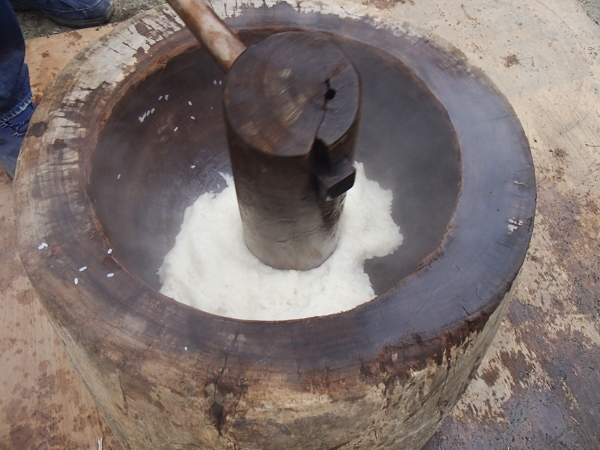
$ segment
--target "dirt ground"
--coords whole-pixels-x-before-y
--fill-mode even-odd
[[[534,236],[511,307],[479,371],[462,400],[423,450],[577,450],[600,449],[600,369],[600,332],[598,328],[600,309],[599,213],[600,209],[600,144],[598,128],[600,124],[600,28],[600,0],[500,0],[354,0],[358,2],[398,2],[403,17],[435,33],[461,51],[492,79],[514,108],[532,148],[538,182],[538,213]],[[67,448],[120,448],[81,381],[70,365],[26,276],[17,253],[10,180],[0,171],[0,290],[0,394],[0,448],[63,450]],[[27,38],[67,31],[37,13],[19,14]],[[113,0],[118,3],[112,22],[125,20],[163,0]],[[27,53],[48,64],[45,45]],[[38,69],[54,77],[53,68],[40,64]],[[584,16],[584,8],[596,24]],[[50,51],[63,51],[57,46]]]
[[[71,28],[56,24],[47,18],[43,13],[35,11],[16,12],[25,38],[26,39],[34,38],[73,30]],[[160,5],[164,4],[165,0],[113,0],[115,3],[115,10],[109,22],[112,23],[122,22],[142,12]],[[593,0],[600,2],[600,0]]]
[[[41,12],[28,11],[26,12],[18,12],[17,16],[26,39],[34,38],[72,30],[68,27],[62,26],[56,24],[44,16]],[[121,22],[130,18],[139,13],[165,3],[165,0],[115,0],[115,11],[110,20],[111,23]],[[590,17],[598,24],[600,24],[600,0],[579,0]]]

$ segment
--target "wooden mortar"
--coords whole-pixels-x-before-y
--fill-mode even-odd
[[[379,297],[350,311],[318,318],[277,322],[256,322],[223,318],[190,308],[160,294],[156,272],[179,230],[184,209],[202,193],[224,187],[219,172],[230,172],[221,104],[223,72],[199,46],[170,9],[163,6],[129,21],[82,52],[59,74],[31,122],[13,186],[21,258],[26,270],[70,358],[116,435],[131,449],[341,449],[420,449],[463,393],[498,328],[510,299],[532,233],[535,202],[535,178],[528,144],[512,108],[484,74],[471,66],[451,45],[373,10],[338,0],[327,4],[265,5],[240,9],[228,21],[247,46],[275,32],[308,29],[332,34],[357,67],[363,83],[362,115],[355,158],[365,164],[367,175],[394,192],[393,214],[406,240],[395,254],[365,264]],[[223,12],[227,3],[214,1],[216,10]]]

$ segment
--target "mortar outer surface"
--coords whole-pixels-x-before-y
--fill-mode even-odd
[[[121,43],[142,37],[139,49],[152,48],[154,55],[176,53],[194,45],[182,38],[181,23],[166,9],[159,9],[120,28],[77,58],[59,77],[35,115],[15,180],[14,191],[21,259],[66,350],[117,436],[131,448],[308,448],[420,448],[459,397],[486,350],[506,308],[531,235],[535,198],[535,182],[527,143],[511,108],[483,74],[472,68],[448,44],[424,40],[405,24],[373,29],[371,19],[355,20],[310,11],[310,3],[298,12],[284,5],[260,10],[261,20],[331,31],[335,29],[367,42],[376,38],[378,47],[391,54],[400,53],[446,108],[458,136],[462,162],[462,191],[454,218],[437,251],[424,260],[419,270],[373,301],[347,313],[314,319],[276,323],[236,321],[195,311],[162,296],[123,265],[116,251],[108,256],[109,245],[87,196],[91,158],[98,131],[122,90],[149,73],[142,52]],[[71,273],[87,261],[89,279],[74,286]],[[250,10],[231,22],[259,25],[256,13]],[[345,14],[364,14],[366,9],[349,4]],[[106,56],[106,45],[122,55],[118,59]],[[81,103],[94,100],[93,111],[82,111]],[[502,163],[507,151],[512,157],[508,165]],[[498,138],[490,139],[490,126]],[[452,81],[443,77],[451,71]]]

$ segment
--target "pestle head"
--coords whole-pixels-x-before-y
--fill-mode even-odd
[[[226,78],[223,99],[229,151],[243,225],[245,242],[251,252],[264,263],[276,268],[306,270],[319,266],[334,252],[339,238],[339,223],[346,191],[352,187],[354,180],[353,158],[359,122],[361,89],[358,72],[348,56],[323,33],[287,32],[273,35],[248,49],[235,61]]]

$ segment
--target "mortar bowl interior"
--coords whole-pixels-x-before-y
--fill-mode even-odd
[[[100,133],[92,161],[88,194],[107,237],[123,262],[142,279],[156,289],[160,287],[157,271],[179,232],[185,209],[205,192],[218,192],[226,186],[222,174],[231,174],[223,118],[221,97],[225,75],[206,51],[187,37],[184,50],[167,61],[161,60],[153,72],[125,88]],[[403,234],[404,242],[392,255],[366,261],[365,267],[377,295],[381,294],[417,269],[419,265],[440,243],[452,218],[459,197],[461,184],[460,153],[456,134],[445,109],[423,82],[399,59],[372,46],[344,37],[331,35],[332,39],[348,54],[358,69],[362,84],[361,122],[355,160],[364,164],[367,177],[393,192],[392,216]],[[240,37],[248,46],[273,33],[292,29],[280,27],[240,30]]]

